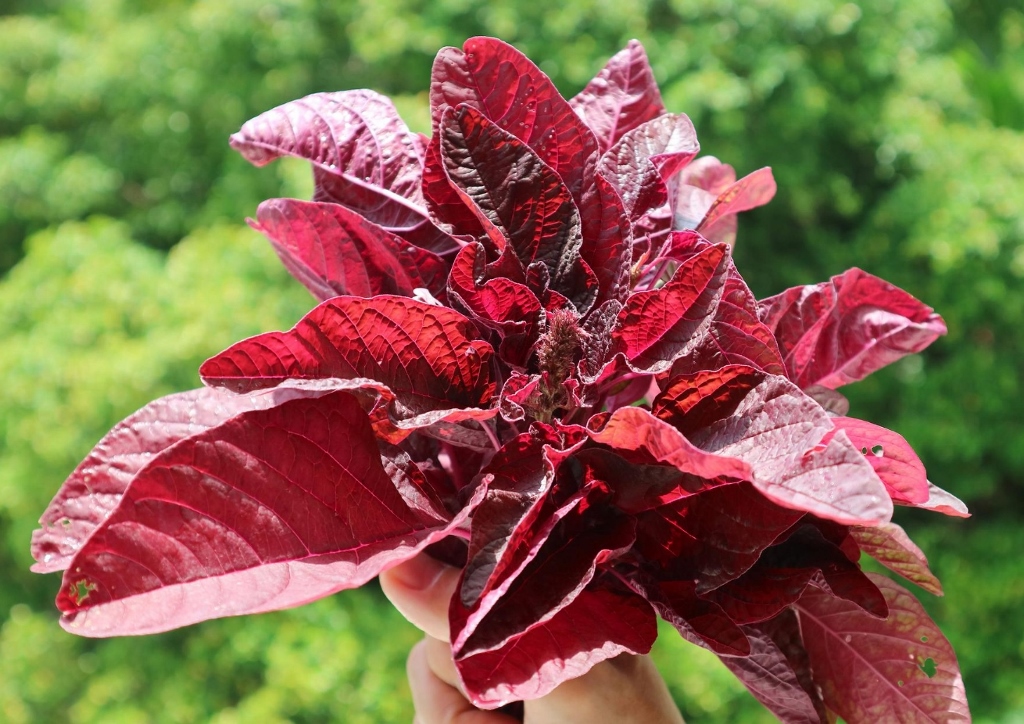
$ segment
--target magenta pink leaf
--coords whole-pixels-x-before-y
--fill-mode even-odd
[[[890,611],[888,618],[883,621],[867,614],[854,604],[835,598],[821,590],[810,588],[796,605],[805,647],[827,707],[849,722],[869,722],[893,720],[949,723],[971,721],[964,686],[952,647],[911,594],[884,576],[868,574],[884,595]]]
[[[220,390],[201,388],[196,390],[169,395],[150,403],[114,427],[68,477],[40,519],[41,528],[33,533],[32,554],[37,562],[31,570],[44,573],[66,569],[71,558],[118,504],[133,477],[158,453],[177,442],[205,431],[244,411],[263,408],[275,404],[275,398],[267,395],[241,396]]]
[[[862,454],[851,444],[842,431],[837,431],[827,440],[822,440],[833,428],[825,411],[784,378],[737,366],[723,369],[720,379],[712,372],[677,377],[654,403],[653,413],[662,419],[679,420],[692,444],[706,451],[744,461],[754,471],[751,479],[762,493],[777,503],[845,524],[873,524],[891,518],[892,504],[884,486]],[[687,413],[699,409],[699,422],[687,422]],[[712,407],[710,402],[700,403],[706,398],[714,400],[721,406]],[[697,386],[698,393],[687,393],[688,386]]]
[[[793,288],[761,302],[761,318],[775,334],[791,379],[803,388],[816,384],[831,389],[856,381],[908,354],[919,352],[946,332],[946,326],[939,315],[904,291],[855,267],[823,284]]]
[[[751,173],[731,185],[717,196],[696,227],[697,231],[713,242],[721,242],[734,243],[736,230],[735,225],[735,214],[765,205],[774,197],[777,187],[771,169],[766,166]]]
[[[595,581],[552,617],[513,637],[500,648],[454,659],[468,696],[476,706],[491,709],[513,701],[540,698],[567,680],[581,676],[598,663],[622,654],[647,654],[657,636],[656,618],[650,604],[641,597],[611,582]]]
[[[260,204],[254,228],[266,235],[286,268],[321,301],[340,295],[348,294],[367,297],[384,294],[411,296],[416,288],[424,288],[439,297],[445,289],[447,266],[441,258],[402,239],[347,208],[336,204],[311,203],[290,199],[273,199]]]
[[[470,510],[451,522],[406,499],[386,472],[370,424],[355,398],[341,391],[318,398],[300,398],[269,409],[244,412],[214,428],[185,439],[161,452],[136,474],[119,504],[71,561],[57,602],[66,628],[82,635],[96,636],[153,633],[220,616],[269,611],[298,605],[363,583],[447,534]]]
[[[627,47],[612,57],[605,66],[569,104],[591,129],[598,140],[602,152],[610,148],[625,134],[642,124],[664,114],[665,110],[658,87],[643,47],[639,41],[631,40]]]
[[[828,714],[814,683],[807,654],[802,645],[796,616],[789,608],[771,620],[741,627],[748,637],[751,651],[748,657],[720,656],[723,662],[765,707],[783,722],[790,724],[829,724]]]
[[[901,527],[893,523],[886,523],[873,527],[851,527],[851,534],[863,552],[875,558],[878,562],[929,592],[939,596],[943,595],[941,583],[929,569],[927,560],[923,552],[909,537]]]
[[[700,148],[692,124],[685,114],[673,114],[658,117],[639,126],[626,134],[602,156],[598,168],[599,173],[611,183],[622,198],[624,207],[630,219],[638,219],[647,213],[664,205],[669,199],[666,181],[694,157]]]
[[[399,297],[380,296],[370,299],[339,297],[326,301],[310,312],[290,332],[271,332],[244,340],[205,362],[199,372],[206,383],[241,391],[277,386],[287,380],[360,380],[385,386],[395,396],[395,417],[399,419],[440,410],[487,407],[496,392],[490,369],[491,345],[478,339],[473,323],[453,310]]]
[[[430,97],[435,130],[445,109],[467,104],[479,111],[501,128],[513,134],[531,148],[562,179],[575,201],[582,197],[585,179],[590,178],[599,153],[598,142],[593,133],[575,113],[550,80],[536,65],[513,47],[495,38],[475,37],[466,41],[462,49],[444,48],[437,54],[432,71]]]
[[[970,514],[965,504],[955,496],[948,492],[940,488],[929,481],[928,485],[929,495],[927,501],[913,506],[942,513],[949,516],[967,518]]]
[[[651,291],[633,293],[628,299],[618,317],[618,326],[613,333],[612,353],[622,353],[635,371],[653,373],[668,371],[675,360],[691,352],[707,332],[723,290],[728,267],[728,249],[716,246],[706,249],[680,265],[671,280],[661,288]]]
[[[423,159],[419,140],[407,128],[389,99],[368,89],[314,94],[272,109],[249,121],[231,139],[231,145],[253,164],[262,166],[280,156],[289,155],[309,160],[322,172],[317,174],[320,200],[330,200],[347,206],[386,228],[415,226],[427,219],[420,188]]]
[[[862,420],[846,417],[834,417],[830,420],[836,428],[844,430],[854,446],[860,449],[886,487],[894,502],[909,504],[925,503],[928,499],[928,483],[924,467],[920,459],[903,437],[892,431]]]

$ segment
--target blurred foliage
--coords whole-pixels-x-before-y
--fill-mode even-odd
[[[268,246],[239,223],[266,196],[308,194],[308,177],[299,163],[254,170],[227,148],[227,135],[264,109],[311,92],[368,86],[391,95],[414,128],[429,130],[426,101],[430,63],[438,48],[476,34],[496,35],[519,46],[571,96],[632,36],[644,41],[670,110],[690,113],[705,149],[745,172],[771,164],[781,188],[775,202],[742,218],[737,262],[758,295],[821,280],[854,264],[906,288],[942,312],[951,332],[929,350],[848,389],[855,414],[899,430],[918,450],[936,482],[968,500],[977,517],[967,522],[897,514],[931,557],[948,593],[942,600],[920,593],[959,653],[977,722],[1024,722],[1023,562],[1024,422],[1020,413],[1024,326],[1024,14],[1015,0],[633,0],[577,0],[566,4],[455,0],[8,0],[0,8],[0,375],[0,567],[0,720],[15,722],[406,721],[411,717],[401,662],[415,635],[370,587],[290,612],[210,623],[155,637],[94,642],[71,637],[57,627],[51,601],[58,582],[27,573],[29,531],[62,479],[111,424],[158,395],[198,385],[195,371],[201,359],[243,336],[292,324],[313,302],[280,268]],[[768,717],[719,664],[670,633],[660,640],[655,655],[689,721],[765,722]]]

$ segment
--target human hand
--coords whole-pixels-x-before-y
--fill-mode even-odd
[[[448,607],[459,578],[459,571],[423,554],[380,574],[383,592],[404,616],[427,635],[412,650],[408,659],[407,672],[416,712],[415,724],[511,724],[519,720],[502,713],[480,710],[472,705],[461,690],[449,643]],[[649,657],[622,655],[598,664],[582,677],[565,682],[545,697],[525,702],[525,724],[681,724],[683,720],[672,700],[663,680]]]

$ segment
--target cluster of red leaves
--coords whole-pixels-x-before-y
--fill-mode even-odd
[[[633,41],[570,101],[519,51],[495,39],[477,38],[439,53],[431,75],[432,137],[410,132],[387,99],[368,90],[318,94],[278,107],[246,123],[231,144],[257,166],[288,154],[312,162],[315,200],[273,199],[262,204],[252,225],[268,237],[287,268],[323,302],[291,329],[241,341],[201,366],[205,388],[156,400],[114,428],[69,478],[43,517],[32,546],[39,571],[66,570],[57,603],[68,631],[95,636],[156,632],[216,617],[292,607],[362,583],[425,549],[464,568],[450,610],[453,655],[467,692],[483,708],[538,696],[611,656],[649,651],[660,614],[689,641],[712,650],[774,714],[788,722],[913,720],[960,721],[969,717],[954,653],[914,598],[890,579],[860,571],[862,551],[928,591],[942,593],[921,552],[891,519],[894,503],[965,516],[961,502],[929,483],[920,460],[899,434],[848,416],[838,388],[923,347],[946,331],[941,318],[908,294],[858,269],[758,302],[730,260],[737,213],[768,202],[776,188],[768,168],[736,181],[732,167],[699,153],[689,118],[666,112],[642,47]]]

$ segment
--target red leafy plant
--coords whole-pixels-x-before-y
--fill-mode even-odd
[[[931,593],[942,594],[923,554],[891,519],[894,504],[965,516],[963,504],[928,481],[921,460],[899,434],[849,416],[838,388],[927,345],[946,331],[940,316],[908,294],[859,269],[757,301],[730,258],[737,213],[767,203],[776,187],[767,167],[737,180],[731,166],[704,156],[688,116],[666,112],[642,46],[632,41],[571,101],[519,51],[496,39],[476,38],[438,53],[431,79],[432,136],[411,133],[387,98],[367,90],[316,94],[275,108],[246,123],[230,143],[256,166],[288,154],[312,162],[315,200],[273,199],[261,204],[251,226],[265,234],[286,266],[321,302],[292,329],[244,339],[201,365],[204,388],[159,399],[117,425],[73,472],[47,510],[32,542],[37,571],[65,571],[57,603],[65,629],[88,636],[154,633],[215,617],[284,609],[358,586],[423,550],[463,569],[451,606],[452,653],[467,694],[482,708],[540,696],[611,656],[650,651],[659,614],[687,640],[714,652],[768,709],[785,722],[966,721],[970,714],[953,650],[913,596],[887,577],[861,572],[863,552]]]

